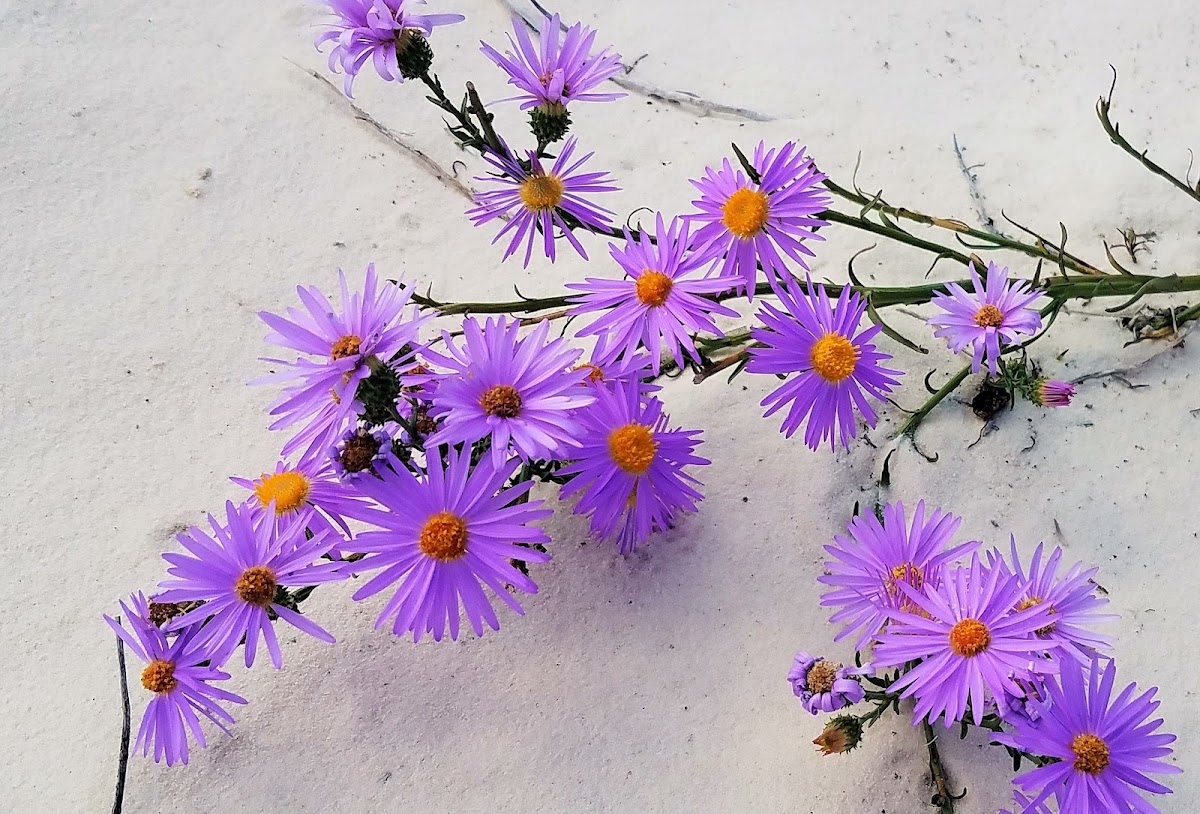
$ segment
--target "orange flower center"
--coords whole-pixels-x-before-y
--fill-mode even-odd
[[[1075,736],[1070,743],[1069,747],[1076,757],[1073,765],[1075,770],[1086,774],[1095,775],[1103,771],[1110,763],[1110,751],[1105,742],[1099,737],[1093,734],[1084,733]]]
[[[264,508],[274,499],[276,514],[283,514],[298,509],[307,499],[311,486],[309,479],[298,471],[286,471],[273,474],[264,474],[255,488],[255,493]]]
[[[999,327],[1003,324],[1004,316],[1000,309],[994,305],[989,304],[981,307],[977,312],[974,318],[975,323],[981,327]]]
[[[146,690],[156,693],[169,693],[177,686],[178,681],[173,675],[175,668],[174,663],[162,660],[153,660],[143,671],[141,677],[141,683]]]
[[[522,399],[518,390],[508,385],[496,385],[484,392],[479,403],[487,415],[510,419],[520,415],[522,404]]]
[[[655,458],[658,445],[650,429],[644,425],[633,423],[616,428],[608,435],[608,445],[611,458],[623,472],[634,475],[640,475],[646,472]]]
[[[558,206],[563,200],[565,188],[561,179],[552,175],[536,175],[528,177],[519,184],[519,196],[527,209],[535,211],[548,211]]]
[[[597,365],[589,363],[582,363],[574,367],[573,370],[588,370],[587,381],[595,384],[604,383],[604,377],[602,369]]]
[[[769,200],[767,195],[763,192],[743,187],[735,191],[726,201],[722,208],[722,220],[727,229],[738,238],[745,239],[753,237],[761,231],[769,215]]]
[[[235,584],[235,591],[238,597],[244,602],[264,608],[270,605],[275,596],[278,585],[275,572],[267,566],[253,566],[244,571]]]
[[[667,275],[657,271],[646,270],[636,279],[636,293],[640,302],[651,307],[660,307],[665,303],[673,287],[673,279]]]
[[[987,649],[991,641],[990,631],[985,624],[978,620],[969,618],[958,621],[951,629],[949,635],[949,642],[952,650],[958,655],[969,658],[977,655]]]
[[[806,683],[811,691],[818,694],[831,692],[840,665],[826,660],[822,660],[815,663],[809,670],[806,676]]]
[[[464,521],[452,513],[443,511],[430,516],[422,528],[418,543],[420,551],[428,557],[445,562],[454,561],[465,555],[467,548],[467,529]]]
[[[340,337],[331,347],[330,356],[334,361],[357,355],[359,353],[362,342],[362,338],[351,334]]]
[[[836,333],[827,333],[813,344],[811,350],[811,361],[813,369],[823,378],[830,383],[837,383],[848,377],[855,371],[858,359],[858,350],[848,338]]]

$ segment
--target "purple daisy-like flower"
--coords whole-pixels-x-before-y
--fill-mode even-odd
[[[863,700],[865,692],[857,678],[864,670],[845,667],[835,662],[800,651],[796,653],[788,678],[796,697],[800,698],[806,710],[815,715],[845,708]]]
[[[153,694],[141,721],[134,747],[147,757],[153,749],[155,763],[166,760],[168,766],[188,763],[188,731],[203,749],[207,742],[197,714],[206,718],[227,734],[235,719],[219,704],[224,703],[247,704],[244,698],[214,686],[214,682],[228,680],[231,676],[210,665],[213,658],[206,639],[197,628],[190,628],[171,639],[150,621],[150,612],[145,596],[139,593],[131,595],[130,604],[121,603],[127,627],[105,614],[104,619],[136,657],[146,664],[140,678],[142,687]]]
[[[584,425],[576,458],[559,472],[572,478],[561,488],[563,498],[581,493],[574,513],[589,515],[592,533],[604,537],[616,536],[620,553],[629,554],[654,531],[670,528],[678,511],[694,512],[703,496],[693,487],[701,484],[683,469],[690,465],[706,465],[711,462],[695,454],[701,431],[668,429],[669,420],[657,398],[644,396],[636,383],[620,382],[604,388],[595,388],[597,402],[578,415]]]
[[[297,514],[305,514],[311,531],[328,533],[335,542],[332,552],[336,557],[343,536],[348,537],[351,533],[345,517],[356,517],[366,504],[364,499],[341,482],[329,460],[309,459],[293,464],[277,462],[274,472],[264,473],[257,479],[231,477],[233,483],[255,492],[248,505],[255,513],[273,514],[281,521],[289,520]],[[316,512],[308,512],[309,507],[315,508]]]
[[[975,725],[980,724],[988,709],[994,707],[1003,716],[1008,709],[995,703],[1007,692],[1017,696],[1022,690],[1013,680],[1054,669],[1052,664],[1040,661],[1045,645],[1033,634],[1050,620],[1049,608],[1037,605],[1015,612],[1022,588],[1019,579],[1001,569],[985,569],[975,554],[969,567],[959,567],[946,575],[939,586],[915,590],[906,582],[896,583],[918,612],[890,610],[891,619],[873,652],[878,667],[900,666],[912,661],[920,661],[889,687],[889,692],[901,691],[901,698],[915,696],[914,724],[926,718],[932,723],[943,716],[947,728],[964,717],[969,702]]]
[[[345,274],[339,269],[342,309],[339,313],[315,286],[296,288],[304,309],[288,308],[286,317],[261,311],[259,316],[272,329],[265,341],[311,356],[292,361],[264,359],[286,368],[258,379],[254,383],[287,382],[283,396],[271,407],[270,414],[279,417],[269,428],[282,429],[308,422],[282,449],[284,458],[303,448],[305,458],[322,455],[355,418],[362,407],[354,398],[360,383],[382,364],[406,364],[417,346],[419,330],[426,318],[404,313],[414,288],[378,281],[373,263],[367,267],[363,292],[350,292]]]
[[[386,81],[402,82],[407,75],[402,67],[405,56],[413,50],[424,50],[423,38],[431,35],[435,27],[461,22],[466,18],[458,14],[422,14],[413,10],[414,6],[425,4],[426,0],[325,0],[331,15],[327,30],[322,31],[314,42],[319,51],[326,42],[335,42],[329,57],[329,68],[332,72],[345,74],[344,93],[352,98],[352,85],[357,75],[368,60],[372,61],[378,75]]]
[[[972,372],[978,372],[986,362],[990,374],[996,375],[1003,344],[1014,343],[1024,336],[1030,336],[1040,329],[1042,321],[1037,310],[1029,307],[1042,293],[1031,289],[1027,281],[1008,282],[1008,268],[988,262],[986,284],[980,278],[974,263],[968,268],[974,289],[970,293],[953,281],[946,284],[947,292],[938,292],[931,301],[945,312],[931,317],[927,322],[937,328],[933,335],[947,340],[948,347],[956,354],[970,347],[972,354]]]
[[[806,422],[804,441],[814,451],[827,439],[834,450],[839,441],[845,448],[857,434],[855,408],[872,429],[878,418],[866,396],[884,400],[904,373],[881,366],[892,356],[879,352],[871,341],[882,329],[877,324],[856,333],[867,305],[857,293],[851,293],[850,286],[843,287],[836,304],[832,304],[824,289],[807,280],[807,295],[796,281],[789,279],[775,289],[785,311],[765,302],[758,316],[764,327],[752,329],[751,334],[757,345],[752,345],[746,370],[751,373],[797,374],[769,394],[760,404],[767,407],[765,418],[788,406],[781,428],[787,438]]]
[[[482,156],[501,174],[478,177],[476,181],[497,184],[501,187],[476,193],[476,206],[466,212],[476,226],[507,215],[511,216],[493,239],[494,244],[511,231],[513,235],[501,260],[506,260],[516,252],[523,241],[526,245],[524,267],[528,266],[538,231],[542,234],[544,254],[553,262],[556,258],[555,229],[560,229],[563,235],[580,256],[587,260],[587,253],[572,231],[574,225],[608,231],[612,211],[590,203],[584,196],[596,193],[618,191],[606,172],[578,172],[594,153],[589,153],[575,161],[576,140],[570,137],[548,171],[534,150],[527,153],[531,167],[528,173],[505,145],[503,154],[488,152]]]
[[[834,640],[839,641],[857,632],[856,650],[863,650],[884,628],[894,610],[917,611],[917,607],[898,587],[902,583],[920,591],[940,586],[945,567],[978,548],[977,540],[951,547],[951,539],[961,523],[960,518],[934,507],[927,518],[925,501],[919,501],[909,524],[902,502],[884,505],[882,522],[873,514],[856,515],[848,525],[849,537],[835,535],[833,546],[825,546],[825,551],[834,558],[824,564],[826,573],[817,580],[834,588],[821,597],[821,606],[838,608],[830,619],[831,623],[844,625]]]
[[[1022,566],[1014,537],[1010,537],[1010,559],[1006,562],[996,551],[989,554],[990,566],[1002,569],[1006,573],[1015,572],[1023,589],[1016,609],[1038,605],[1046,608],[1051,615],[1047,625],[1035,632],[1049,650],[1056,648],[1084,664],[1089,664],[1099,652],[1112,648],[1112,641],[1091,629],[1096,625],[1117,620],[1117,615],[1099,612],[1109,601],[1096,593],[1094,578],[1100,570],[1095,567],[1087,568],[1079,561],[1060,576],[1059,571],[1063,556],[1062,548],[1057,547],[1043,559],[1044,544],[1038,543],[1026,571]]]
[[[509,83],[523,92],[519,95],[502,101],[521,100],[521,110],[541,108],[551,112],[560,112],[571,102],[609,101],[624,97],[624,93],[592,93],[593,89],[621,70],[620,56],[606,48],[593,54],[596,32],[580,22],[565,30],[558,14],[545,18],[537,43],[532,42],[526,22],[514,16],[513,25],[516,40],[509,36],[513,51],[502,54],[485,42],[481,42],[481,52],[509,75]]]
[[[545,532],[532,524],[551,515],[540,500],[521,502],[533,484],[529,480],[503,488],[519,464],[514,459],[495,469],[486,458],[471,470],[469,451],[450,450],[444,464],[438,456],[430,454],[425,478],[419,478],[407,469],[384,470],[378,478],[363,479],[358,487],[386,510],[367,513],[361,518],[380,529],[360,533],[353,542],[354,549],[367,555],[355,566],[356,570],[382,569],[354,594],[355,601],[368,598],[402,581],[376,621],[377,630],[394,617],[392,629],[397,636],[410,631],[417,642],[426,632],[440,642],[448,626],[451,640],[459,637],[461,607],[477,636],[483,634],[483,623],[498,631],[499,622],[483,586],[519,614],[524,613],[508,587],[533,595],[537,590],[535,583],[511,562],[548,562],[549,555],[535,547],[551,542]]]
[[[1137,684],[1129,684],[1115,699],[1113,695],[1116,667],[1111,659],[1103,669],[1098,660],[1092,662],[1087,678],[1083,664],[1070,660],[1063,662],[1059,679],[1047,682],[1048,696],[1036,721],[1013,720],[1014,732],[996,736],[995,741],[1029,752],[1058,760],[1019,776],[1013,782],[1028,794],[1038,793],[1020,814],[1026,814],[1053,797],[1064,814],[1103,812],[1109,814],[1157,814],[1158,810],[1139,791],[1168,795],[1172,791],[1147,775],[1180,773],[1180,768],[1165,761],[1173,753],[1168,745],[1175,741],[1175,735],[1156,732],[1163,723],[1161,719],[1149,720],[1161,703],[1154,699],[1157,687],[1136,696]]]
[[[282,668],[282,653],[273,627],[273,615],[317,639],[333,644],[334,637],[318,625],[277,601],[278,588],[308,587],[344,579],[341,562],[317,562],[329,552],[336,539],[323,532],[306,539],[310,510],[281,522],[244,504],[237,506],[227,501],[225,526],[209,514],[210,532],[194,526],[176,538],[188,553],[167,552],[163,556],[172,566],[166,570],[173,578],[160,582],[162,602],[203,602],[200,606],[169,621],[167,630],[178,630],[207,619],[204,630],[215,664],[223,665],[245,638],[245,666],[252,667],[260,634],[276,668]]]
[[[588,278],[582,283],[568,283],[567,288],[585,293],[570,298],[577,306],[570,312],[576,315],[603,312],[596,320],[578,332],[578,336],[596,335],[603,338],[597,355],[603,363],[623,356],[633,356],[642,345],[649,350],[654,374],[659,374],[664,347],[681,367],[684,355],[698,362],[700,357],[689,332],[702,331],[724,337],[713,319],[714,315],[737,317],[736,312],[705,296],[730,289],[732,282],[719,277],[691,278],[704,265],[696,255],[687,253],[690,240],[686,221],[673,219],[668,229],[659,213],[654,236],[639,231],[635,237],[626,226],[624,248],[610,243],[610,253],[628,276],[620,280]]]
[[[747,178],[741,169],[735,171],[727,157],[718,171],[707,167],[704,178],[690,181],[701,192],[701,198],[692,204],[700,211],[687,217],[702,226],[693,237],[695,246],[704,261],[718,263],[722,276],[740,279],[740,285],[753,298],[758,266],[762,266],[768,280],[790,278],[784,257],[790,258],[807,270],[805,258],[815,255],[805,244],[805,240],[822,240],[815,230],[827,223],[815,216],[827,208],[831,200],[820,185],[825,178],[805,154],[805,149],[790,141],[781,148],[767,150],[763,141],[754,150],[752,165],[761,177],[757,183]]]
[[[1055,407],[1062,407],[1069,406],[1076,392],[1076,387],[1071,383],[1059,380],[1042,379],[1037,383],[1036,400],[1040,406]]]
[[[1058,808],[1052,808],[1044,802],[1033,804],[1030,799],[1015,789],[1013,793],[1015,809],[1011,811],[1008,809],[1002,809],[999,814],[1056,814]]]
[[[510,445],[524,459],[560,457],[566,448],[575,446],[580,424],[568,414],[595,401],[594,389],[580,386],[590,371],[570,368],[582,351],[570,348],[562,338],[546,342],[551,323],[544,319],[527,337],[519,338],[520,323],[502,318],[487,321],[482,327],[473,317],[463,321],[463,344],[459,346],[445,333],[446,354],[426,350],[425,358],[450,370],[450,374],[441,378],[432,396],[432,415],[442,421],[441,428],[426,439],[427,449],[440,444],[473,443],[490,436],[492,465],[499,470],[507,457]]]

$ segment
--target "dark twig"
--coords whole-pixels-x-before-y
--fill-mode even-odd
[[[921,721],[922,734],[928,751],[930,775],[936,791],[932,804],[936,806],[941,814],[955,814],[954,801],[965,796],[965,791],[961,794],[956,796],[950,790],[949,780],[937,746],[937,737],[927,719]]]
[[[129,752],[131,725],[130,707],[125,656],[123,640],[117,635],[117,651],[120,680],[123,716],[122,730],[120,744],[118,769],[112,814],[121,814],[123,807],[123,802],[126,780]]]

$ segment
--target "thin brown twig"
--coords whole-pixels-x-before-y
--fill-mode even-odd
[[[118,767],[112,814],[122,814],[128,764],[131,728],[131,720],[126,665],[123,640],[117,635],[117,652],[121,692],[123,716],[122,730],[120,742]]]

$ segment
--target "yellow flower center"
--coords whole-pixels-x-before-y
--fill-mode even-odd
[[[991,641],[990,631],[985,624],[978,620],[969,618],[958,621],[951,629],[949,635],[949,642],[952,650],[958,655],[969,658],[977,655],[987,649]]]
[[[1031,596],[1020,601],[1015,608],[1017,612],[1041,605],[1045,602],[1041,597]],[[1043,637],[1052,632],[1056,623],[1052,620],[1046,625],[1035,630],[1036,635]],[[1052,606],[1047,609],[1047,613],[1051,615],[1056,615],[1057,610]]]
[[[629,474],[638,475],[645,473],[653,462],[658,446],[650,429],[644,425],[633,423],[616,428],[608,435],[608,445],[611,458],[621,470]]]
[[[420,551],[428,557],[445,562],[457,560],[465,554],[467,549],[467,531],[465,521],[452,513],[443,511],[430,516],[422,528],[418,543]]]
[[[807,672],[806,681],[809,689],[814,693],[819,694],[831,692],[840,665],[826,660],[822,660],[815,663]]]
[[[175,668],[174,663],[162,660],[153,660],[143,671],[141,677],[141,683],[146,690],[156,693],[169,693],[177,686],[178,681],[173,675]]]
[[[362,338],[351,334],[340,337],[331,347],[330,356],[334,361],[357,355],[359,353],[362,342]]]
[[[981,327],[999,327],[1003,324],[1004,316],[1000,309],[994,305],[989,304],[981,307],[977,312],[974,318],[975,323]]]
[[[535,175],[527,178],[519,184],[519,196],[527,209],[535,211],[547,211],[555,208],[561,203],[564,195],[564,185],[561,179],[554,175]]]
[[[496,385],[484,392],[479,403],[487,415],[508,419],[517,417],[520,413],[523,402],[519,391],[510,385]]]
[[[657,271],[646,270],[636,279],[636,293],[640,302],[651,307],[660,307],[665,303],[673,286],[673,279],[667,275]]]
[[[848,338],[836,333],[827,333],[813,344],[811,350],[811,360],[813,369],[823,378],[830,383],[837,383],[851,375],[856,369],[859,351]]]
[[[274,499],[276,514],[282,514],[296,510],[303,505],[310,491],[311,483],[305,475],[296,471],[287,471],[273,474],[264,474],[254,490],[264,508]]]
[[[604,377],[602,369],[598,366],[590,363],[582,363],[574,367],[573,370],[588,370],[587,381],[596,384],[604,383]]]
[[[722,220],[727,229],[738,238],[747,239],[759,233],[766,222],[769,214],[769,200],[767,195],[763,192],[743,187],[735,191],[726,201],[722,208]]]
[[[1069,747],[1076,757],[1073,765],[1075,770],[1086,774],[1095,775],[1101,773],[1110,763],[1110,753],[1106,743],[1099,737],[1093,734],[1084,733],[1075,736],[1070,743]]]
[[[912,588],[919,591],[923,588],[924,582],[923,571],[913,563],[905,562],[892,568],[890,575],[884,579],[885,592],[893,601],[897,602],[900,610],[928,617],[928,613],[922,608],[911,600],[899,587],[900,582],[906,583]]]
[[[235,584],[235,591],[238,597],[244,602],[264,608],[270,605],[275,596],[278,585],[275,572],[267,566],[253,566],[244,571]]]

